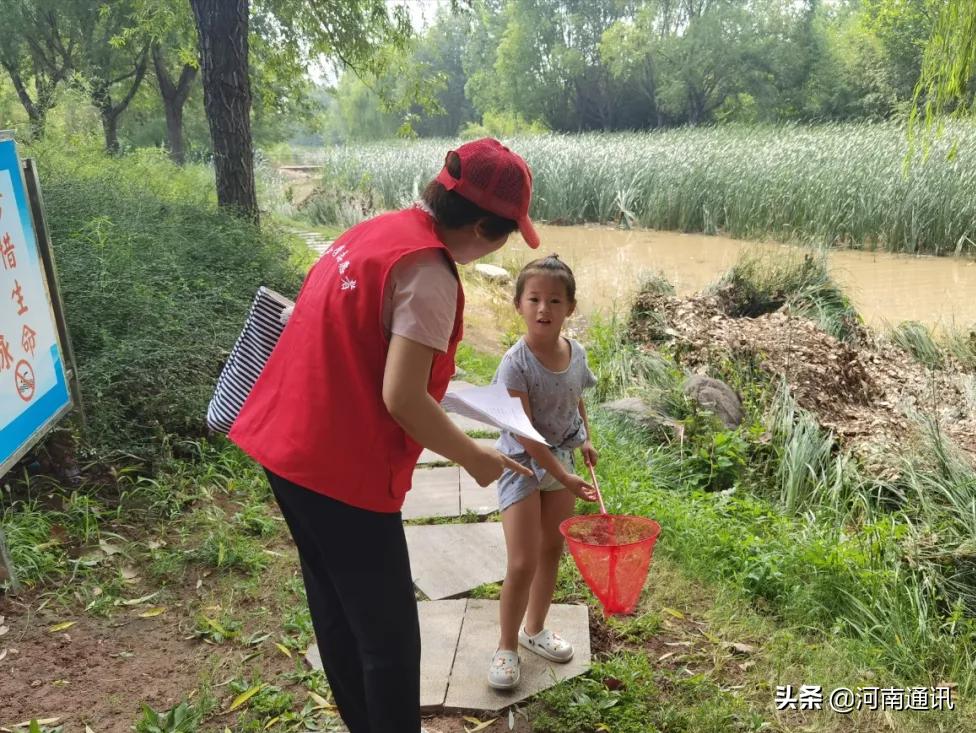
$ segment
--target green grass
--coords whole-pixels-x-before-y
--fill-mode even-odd
[[[971,329],[967,331],[954,331],[945,336],[945,348],[969,374],[976,373],[976,329]]]
[[[962,150],[976,143],[976,126],[960,121],[942,140],[936,141],[927,160],[919,152],[905,173],[904,164],[908,143],[905,127],[897,123],[839,123],[811,126],[793,125],[700,127],[640,133],[525,136],[505,141],[525,157],[534,174],[533,217],[564,223],[627,221],[656,229],[728,233],[736,237],[769,238],[933,254],[973,253],[976,202],[970,194],[976,179],[976,159],[960,156],[947,163],[946,155],[953,140]],[[457,140],[427,139],[330,148],[325,151],[323,181],[365,193],[378,207],[395,208],[415,199],[415,192],[437,173],[446,150],[457,147]]]
[[[930,329],[917,321],[905,321],[892,328],[889,335],[895,343],[912,356],[920,363],[929,368],[936,369],[944,367],[945,357],[943,349],[935,340]]]
[[[491,381],[500,361],[500,357],[480,352],[463,342],[458,345],[455,361],[457,368],[461,373],[459,377],[476,385],[486,385]]]

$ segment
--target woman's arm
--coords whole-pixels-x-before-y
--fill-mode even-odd
[[[395,334],[391,339],[385,367],[382,394],[384,403],[393,419],[418,443],[462,466],[481,486],[485,486],[498,478],[506,467],[531,476],[531,471],[496,450],[479,445],[457,427],[427,391],[427,387],[435,349]]]

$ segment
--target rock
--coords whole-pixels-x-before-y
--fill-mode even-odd
[[[683,388],[685,394],[703,408],[715,414],[727,429],[733,429],[741,424],[745,417],[745,413],[739,398],[733,390],[726,384],[719,380],[699,375],[694,375],[685,380]]]
[[[479,274],[491,281],[503,284],[511,282],[511,276],[509,272],[503,268],[498,266],[487,264],[476,264],[473,269]]]
[[[643,428],[651,430],[663,430],[672,428],[672,423],[644,401],[635,397],[629,397],[602,404],[602,408],[614,415],[625,418],[636,423]]]

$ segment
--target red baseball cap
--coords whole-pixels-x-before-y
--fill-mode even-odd
[[[448,190],[453,190],[482,209],[502,217],[516,221],[522,237],[531,248],[539,248],[540,240],[528,216],[531,199],[532,175],[524,159],[493,138],[483,138],[465,144],[447,154],[445,166],[435,179]],[[459,157],[461,178],[454,178],[448,170],[447,163],[453,154]]]

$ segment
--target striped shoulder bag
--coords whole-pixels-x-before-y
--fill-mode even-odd
[[[268,288],[260,286],[251,305],[244,327],[233,348],[221,372],[206,414],[207,425],[213,431],[227,434],[230,429],[283,331],[282,312],[295,304],[291,300]]]

